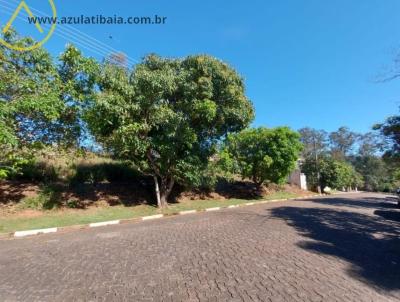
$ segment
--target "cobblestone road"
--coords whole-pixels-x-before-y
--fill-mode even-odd
[[[0,301],[291,301],[400,301],[400,211],[395,208],[394,201],[382,195],[362,194],[351,194],[338,197],[313,199],[252,206],[243,208],[169,218],[137,224],[129,224],[21,239],[0,241]]]

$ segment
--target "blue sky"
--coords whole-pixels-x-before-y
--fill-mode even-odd
[[[373,124],[381,121],[389,115],[396,114],[400,105],[400,80],[381,84],[376,81],[392,64],[396,51],[400,52],[400,0],[337,0],[333,1],[313,0],[248,1],[132,0],[61,1],[55,0],[59,16],[97,15],[146,16],[160,15],[168,17],[166,25],[74,25],[75,28],[118,50],[125,52],[133,60],[138,60],[145,55],[152,52],[165,56],[178,57],[194,54],[205,53],[218,57],[233,66],[245,78],[248,96],[254,103],[256,110],[255,126],[270,126],[287,125],[295,129],[308,126],[332,131],[343,125],[360,132],[367,132]],[[54,35],[44,46],[54,55],[58,55],[70,39],[63,35],[64,25],[57,28],[58,35]],[[18,0],[0,0],[0,24],[4,25],[10,17],[10,7],[18,6]],[[50,13],[47,0],[26,0],[28,6]],[[20,32],[30,32],[32,26],[18,20],[15,25]],[[100,52],[93,48],[83,53],[101,59]]]

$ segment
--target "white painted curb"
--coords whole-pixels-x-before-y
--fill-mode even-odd
[[[89,227],[98,227],[110,225],[115,225],[120,223],[120,220],[115,220],[113,221],[108,221],[104,222],[92,223],[89,224]]]
[[[216,211],[228,208],[228,209],[237,208],[243,206],[257,205],[260,204],[278,202],[282,202],[290,200],[304,199],[312,197],[321,197],[325,195],[312,195],[310,196],[301,196],[293,198],[284,199],[264,200],[259,201],[255,202],[244,203],[244,204],[231,205],[227,207],[219,207],[209,208],[202,211],[208,212]],[[60,230],[60,231],[65,228],[54,228],[40,229],[24,231],[19,231],[12,233],[14,237],[22,237],[41,234],[54,233]],[[116,220],[112,221],[100,222],[95,223],[91,223],[85,226],[94,227],[98,227],[103,226],[120,224],[122,220]],[[157,219],[162,218],[169,215],[160,214],[156,215],[148,216],[140,218],[143,221]],[[199,213],[203,210],[188,210],[184,211],[178,212],[179,215],[183,215]],[[341,194],[350,193],[350,192],[344,192]],[[360,192],[352,192],[353,193],[363,193],[359,191]],[[75,226],[71,226],[72,229]]]
[[[183,211],[179,212],[179,215],[182,215],[193,214],[197,213],[197,210],[190,210],[186,211]]]
[[[206,212],[217,211],[221,209],[220,207],[215,207],[213,208],[209,208],[205,209]]]
[[[277,202],[286,201],[286,199],[274,199],[272,200],[267,201],[269,202],[273,202],[271,203]]]
[[[157,214],[159,215],[155,215],[143,217],[142,218],[143,221],[157,219],[164,217],[164,215],[162,214]]]
[[[41,229],[25,231],[18,231],[14,233],[14,237],[22,237],[41,234],[53,233],[57,232],[57,228],[49,228],[47,229]]]

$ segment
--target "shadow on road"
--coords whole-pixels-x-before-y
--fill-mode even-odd
[[[400,223],[400,212],[398,211],[387,211],[377,210],[373,212],[375,213],[374,214],[386,219],[389,220],[393,221],[398,222]],[[400,283],[400,280],[399,281]]]
[[[357,201],[352,199],[340,198],[319,200],[326,205],[336,200],[335,205],[344,205],[352,207],[353,205],[371,207],[373,203],[377,209],[374,216],[348,211],[343,211],[339,208],[320,208],[286,207],[275,208],[270,210],[273,217],[284,219],[288,224],[292,226],[305,237],[312,239],[300,242],[299,246],[307,250],[322,254],[338,257],[351,263],[348,273],[355,278],[387,290],[400,290],[400,213],[396,210],[381,210],[383,204],[369,199]]]
[[[383,209],[394,209],[398,208],[397,201],[398,203],[398,198],[390,196],[384,196],[380,197],[372,197],[357,199],[353,199],[338,197],[333,197],[318,199],[310,199],[310,201],[320,204],[337,206],[341,206],[359,208]]]

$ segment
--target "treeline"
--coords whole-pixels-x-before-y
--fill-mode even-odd
[[[396,150],[394,150],[393,137],[389,137],[387,131],[385,124],[373,126],[375,131],[364,134],[356,133],[345,127],[341,127],[336,131],[329,133],[323,130],[319,130],[310,128],[304,128],[299,130],[304,148],[302,162],[302,170],[307,176],[308,183],[314,190],[318,190],[318,186],[323,189],[326,186],[337,189],[346,189],[357,188],[370,191],[392,192],[399,184],[399,168],[398,163],[395,159]],[[387,120],[393,121],[394,117]],[[396,130],[398,132],[400,128]]]
[[[69,45],[55,62],[44,48],[40,48],[27,52],[16,52],[0,45],[0,177],[7,178],[35,175],[37,153],[72,150],[78,155],[83,145],[97,145],[103,157],[108,156],[124,165],[128,165],[144,177],[152,178],[158,206],[164,207],[176,183],[186,187],[211,188],[220,176],[226,179],[239,176],[253,180],[257,186],[267,183],[284,183],[289,173],[293,169],[302,149],[298,133],[286,127],[249,129],[248,127],[254,118],[254,109],[250,100],[246,97],[244,81],[236,71],[218,59],[205,55],[190,56],[180,59],[163,58],[156,55],[149,55],[132,69],[127,67],[123,55],[115,54],[100,63],[90,58],[84,57],[78,49]],[[17,33],[9,32],[3,37],[11,44],[29,45],[33,43],[30,39],[18,37]],[[68,179],[80,179],[71,174]]]
[[[376,127],[380,132],[359,135],[344,127],[329,134],[321,130],[305,128],[298,133],[287,127],[267,128],[248,128],[255,116],[252,102],[246,97],[244,80],[233,68],[218,59],[205,55],[190,56],[178,59],[164,58],[154,55],[147,56],[133,68],[129,68],[123,55],[115,54],[101,62],[83,56],[79,50],[70,45],[55,61],[43,47],[27,52],[14,51],[0,45],[0,179],[24,177],[44,181],[86,181],[90,178],[104,180],[116,177],[107,158],[115,160],[118,172],[130,179],[136,179],[138,175],[152,179],[157,205],[164,208],[175,185],[212,190],[218,179],[233,180],[239,177],[253,181],[257,187],[271,183],[283,184],[300,159],[301,167],[308,177],[309,184],[314,188],[327,186],[337,189],[358,187],[366,190],[391,191],[396,185],[397,177],[398,121],[395,117]],[[101,158],[101,168],[94,173],[78,169],[75,163],[88,155]],[[22,38],[10,30],[4,38],[8,43],[27,47],[34,42],[28,38]],[[58,154],[68,154],[67,168],[49,167],[46,158],[55,158]]]

